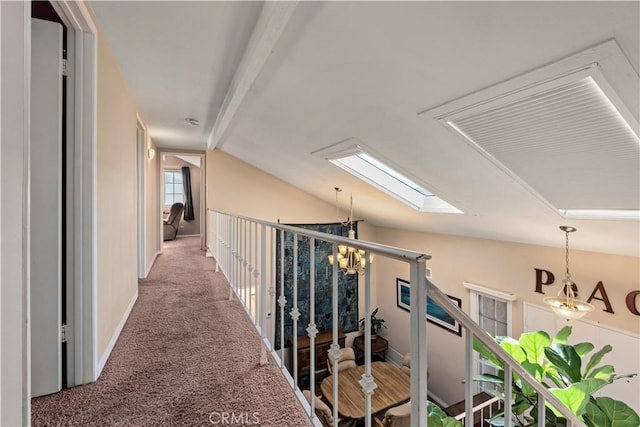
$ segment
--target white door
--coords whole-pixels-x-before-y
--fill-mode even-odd
[[[62,28],[60,24],[32,18],[31,89],[30,203],[31,226],[30,233],[31,258],[30,281],[31,359],[31,389],[32,397],[53,393],[61,389],[62,374],[61,355],[61,208],[62,105]]]

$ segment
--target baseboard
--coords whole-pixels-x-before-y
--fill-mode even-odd
[[[402,362],[404,357],[404,354],[402,354],[397,351],[392,347],[388,347],[385,356],[386,361],[391,363],[397,367],[398,367],[402,366]]]
[[[428,390],[428,394],[429,400],[430,400],[436,404],[441,408],[447,408],[449,405],[445,402],[439,396],[435,395],[432,391]]]
[[[100,357],[96,371],[96,380],[98,379],[118,339],[135,303],[138,297],[138,290],[136,289],[135,293],[132,298],[111,339],[104,354]]]
[[[161,251],[157,251],[154,256],[146,271],[145,275],[145,279],[149,274],[157,258],[161,253]]]
[[[180,238],[189,237],[200,237],[200,234],[193,234],[185,235],[179,234],[181,235],[176,235],[176,239]]]

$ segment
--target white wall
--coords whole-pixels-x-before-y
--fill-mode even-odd
[[[26,164],[28,149],[28,96],[29,62],[29,27],[24,27],[30,16],[30,2],[0,2],[0,63],[0,92],[1,96],[0,111],[0,196],[1,200],[0,215],[0,374],[0,426],[28,424],[30,409],[30,381],[28,376],[30,359],[28,324],[28,230],[29,222],[27,204]]]
[[[432,233],[425,233],[379,227],[376,232],[380,243],[429,254],[433,258],[426,264],[433,269],[433,282],[446,293],[462,299],[462,309],[469,314],[469,290],[462,287],[462,282],[467,281],[487,287],[515,294],[518,298],[513,304],[513,335],[517,337],[523,332],[524,302],[541,304],[543,296],[557,294],[564,269],[564,249]],[[590,321],[627,331],[636,335],[640,334],[640,319],[626,308],[625,297],[628,292],[638,288],[640,281],[640,258],[571,250],[571,271],[573,280],[578,284],[582,297],[587,299],[598,281],[603,281],[615,314],[604,312],[605,305],[599,301],[592,301],[597,310],[587,316]],[[430,371],[429,388],[449,405],[463,399],[464,355],[464,338],[427,322],[428,338],[428,354]],[[381,333],[389,339],[389,347],[401,354],[409,351],[409,313],[396,306],[395,277],[409,279],[408,269],[402,263],[380,258],[376,275],[377,299],[381,316],[387,320],[388,328]],[[535,268],[548,269],[556,275],[555,284],[544,288],[545,295],[535,292]],[[640,349],[636,349],[632,357],[639,358]],[[619,352],[629,349],[613,349]]]
[[[137,168],[136,160],[137,130],[137,106],[104,35],[98,34],[97,127],[97,268],[97,334],[99,368],[103,366],[120,332],[138,292],[137,269]]]

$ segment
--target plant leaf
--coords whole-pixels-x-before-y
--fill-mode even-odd
[[[586,378],[588,379],[584,379],[579,383],[586,385],[588,394],[592,395],[599,390],[610,383],[612,381],[609,381],[601,379],[591,378]]]
[[[612,345],[606,345],[601,349],[592,355],[585,369],[584,376],[588,376],[592,369],[601,361],[604,356],[612,350]]]
[[[504,379],[505,378],[490,374],[481,374],[483,375],[478,375],[474,377],[475,382],[476,381],[489,383],[500,384],[500,385],[504,384]]]
[[[427,401],[427,417],[436,416],[440,418],[444,418],[448,415],[438,406],[432,402],[431,401]]]
[[[577,416],[581,416],[584,412],[590,396],[587,390],[587,385],[580,383],[575,383],[564,389],[554,388],[548,389],[554,395]],[[549,405],[553,412],[558,416],[562,416],[560,412],[555,408],[553,406]]]
[[[588,378],[592,378],[604,380],[609,382],[613,381],[615,373],[615,368],[611,365],[604,365],[598,368],[589,373]]]
[[[592,343],[584,342],[582,343],[578,343],[573,346],[576,351],[581,358],[583,357],[594,349],[594,345]]]
[[[529,362],[541,365],[544,359],[544,348],[551,344],[549,336],[546,332],[542,331],[533,332],[521,334],[519,342],[521,347],[526,353],[527,359]]]
[[[561,379],[559,374],[556,369],[553,365],[549,365],[549,366],[544,367],[544,376],[552,380],[557,387],[563,387],[565,386]]]
[[[598,426],[625,427],[638,427],[640,424],[640,418],[636,412],[623,402],[606,397],[595,398],[595,405],[588,405],[589,411],[587,414],[589,418],[593,420]],[[593,406],[596,406],[600,412],[596,411]]]
[[[552,344],[566,344],[568,338],[571,334],[572,330],[572,326],[566,325],[568,326],[565,326],[561,329],[557,333],[553,340]]]
[[[518,341],[512,339],[510,340],[504,340],[499,344],[503,349],[519,363],[521,363],[528,359],[524,351],[518,342]]]
[[[580,382],[581,378],[581,359],[573,347],[569,345],[557,344],[550,347],[545,348],[545,355],[550,362],[555,365],[557,369],[574,383]]]
[[[442,426],[445,427],[463,427],[463,424],[459,421],[452,417],[447,417],[442,420]]]
[[[474,342],[473,346],[475,351],[476,351],[490,361],[495,367],[499,368],[503,368],[503,362],[499,360],[495,354],[490,350],[480,341],[474,336]]]

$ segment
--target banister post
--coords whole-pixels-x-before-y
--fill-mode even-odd
[[[410,304],[411,308],[410,317],[411,381],[411,426],[427,426],[427,418],[427,356],[426,307],[426,261],[422,259],[410,264]]]

